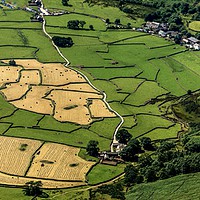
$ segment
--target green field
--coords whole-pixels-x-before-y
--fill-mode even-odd
[[[164,180],[159,181],[152,183],[136,185],[127,193],[126,198],[128,200],[138,199],[139,200],[151,200],[149,199],[156,200],[161,200],[159,199],[168,200],[172,199],[175,200],[183,199],[186,200],[192,200],[190,199],[198,200],[199,198],[199,192],[198,192],[200,185],[200,173],[194,173],[196,174],[181,175],[171,178]]]
[[[118,8],[109,6],[105,7],[100,1],[98,6],[81,0],[69,0],[70,6],[63,6],[61,0],[43,0],[45,7],[51,11],[59,11],[72,12],[57,16],[45,16],[47,33],[51,36],[71,37],[74,43],[71,48],[59,48],[61,52],[70,62],[69,66],[85,74],[94,86],[106,93],[106,100],[112,108],[123,117],[124,122],[120,128],[126,128],[134,138],[150,137],[153,142],[169,139],[177,139],[182,126],[174,119],[170,109],[165,113],[168,105],[175,103],[167,97],[180,97],[190,90],[194,91],[200,89],[200,53],[192,51],[165,39],[129,29],[108,29],[104,19],[109,18],[112,24],[118,18],[125,27],[130,22],[132,27],[140,27],[144,20],[139,18],[155,8],[135,5],[134,9],[136,14],[140,10],[141,14],[130,17]],[[120,117],[108,118],[103,118],[86,126],[76,124],[68,122],[59,122],[49,115],[44,115],[18,109],[10,104],[0,94],[0,134],[12,137],[28,138],[65,144],[82,148],[79,155],[86,160],[97,160],[87,155],[86,146],[91,139],[99,142],[100,151],[110,150],[114,132],[120,121]],[[51,39],[43,33],[42,24],[38,22],[31,22],[30,18],[33,14],[20,9],[7,9],[0,9],[0,59],[23,59],[34,58],[41,62],[65,62],[53,46]],[[198,199],[198,195],[199,174],[190,175],[180,176],[164,181],[148,184],[137,185],[133,187],[133,193],[129,192],[126,199]],[[115,166],[105,165],[97,163],[87,175],[88,183],[92,185],[112,179],[123,172],[125,164],[119,164]],[[62,194],[67,191],[55,191],[55,198],[53,192],[48,192],[53,199],[72,199],[91,198],[88,190],[78,194],[76,190],[69,194]],[[9,196],[10,199],[30,199],[23,196],[21,190],[0,188],[1,195],[0,199]],[[83,29],[76,30],[68,29],[67,24],[69,20],[82,20],[86,22]],[[191,30],[200,31],[199,21],[194,21],[189,24]],[[18,0],[16,6],[24,7],[29,3],[24,0]],[[89,25],[94,25],[94,30],[89,30]],[[165,107],[160,106],[166,101]]]
[[[124,173],[123,172],[125,165],[121,164],[117,165],[117,168],[116,166],[112,166],[101,164],[97,164],[99,165],[94,166],[88,175],[87,178],[89,182],[89,184],[95,184],[109,180],[122,173]],[[102,172],[105,175],[103,176],[102,177]]]

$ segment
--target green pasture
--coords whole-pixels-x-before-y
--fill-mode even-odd
[[[148,35],[145,33],[138,32],[131,30],[109,30],[109,29],[105,32],[101,32],[99,39],[103,42],[106,43],[118,42],[122,40],[126,40],[125,41],[129,39],[130,40],[135,40],[136,38],[141,41]]]
[[[129,115],[140,114],[138,113],[149,114],[160,115],[160,113],[157,106],[159,105],[155,104],[150,104],[143,106],[138,107],[136,106],[126,105],[119,102],[113,102],[109,103],[112,108],[112,109],[116,110],[119,114],[123,116]]]
[[[172,66],[170,66],[170,62],[168,63],[167,61],[171,60],[167,58],[165,59],[159,59],[153,60],[152,59],[151,64],[156,67],[160,70],[157,76],[157,81],[159,85],[160,86],[164,88],[169,92],[174,95],[178,95],[179,96],[185,94],[185,89],[180,85],[178,80],[176,74],[180,74],[178,73],[180,72],[174,73],[173,72]],[[141,77],[143,75],[142,73]]]
[[[8,117],[1,119],[0,122],[6,122],[13,123],[13,126],[20,126],[27,127],[31,127],[36,125],[39,119],[41,119],[42,115],[41,114],[37,114],[29,111],[24,110],[20,110],[20,109],[18,110],[12,115]]]
[[[0,121],[0,134],[4,134],[5,131],[8,130],[11,125],[12,124],[5,123],[1,123]]]
[[[117,92],[117,88],[116,87],[112,82],[105,80],[94,80],[93,83],[96,87],[102,91],[103,91],[107,94],[106,95],[107,98],[105,99],[109,102],[110,101],[121,101],[128,95],[126,94],[125,94]]]
[[[18,22],[20,21],[12,22],[7,21],[1,22],[0,20],[0,29],[6,29],[4,28],[11,29],[34,29],[34,30],[38,29],[38,30],[42,29],[42,25],[41,23],[31,22]]]
[[[160,95],[168,93],[168,91],[158,86],[158,84],[156,82],[146,81],[142,83],[135,92],[130,95],[124,102],[124,103],[133,105],[138,106],[142,105],[146,103],[153,98],[155,98]]]
[[[194,31],[200,31],[200,21],[193,21],[189,24],[189,28]]]
[[[22,31],[23,35],[27,38],[29,46],[34,46],[38,48],[39,50],[36,54],[36,58],[41,62],[62,62],[64,61],[59,55],[56,50],[52,45],[50,40],[42,31],[30,30],[24,30]]]
[[[91,74],[94,78],[105,79],[117,78],[124,77],[133,77],[140,73],[142,71],[136,67],[132,66],[134,67],[120,68],[102,68],[83,68],[83,70]]]
[[[95,45],[91,46],[88,44],[89,45],[81,46],[75,46],[75,45],[70,48],[64,48],[60,49],[63,54],[68,58],[72,66],[93,66],[91,67],[98,66],[105,66],[109,65],[109,62],[101,58],[96,52],[97,50],[101,50],[102,46],[103,45]],[[104,49],[104,44],[103,47]]]
[[[59,10],[63,10],[75,12],[92,15],[97,16],[101,18],[105,19],[109,18],[111,22],[114,22],[116,18],[119,18],[120,19],[122,24],[132,23],[134,26],[138,26],[142,24],[144,22],[142,19],[138,19],[134,20],[133,19],[129,19],[126,14],[121,11],[117,8],[108,6],[109,7],[107,7],[100,5],[89,5],[89,4],[80,0],[74,0],[69,2],[69,4],[72,6],[63,6],[61,2],[58,0],[53,1],[49,0],[43,0],[45,7],[49,9],[54,10],[55,8]]]
[[[102,45],[103,49],[102,47],[100,50],[105,50],[106,52],[106,45],[103,45],[104,44],[100,42],[99,41],[97,37],[90,37],[83,35],[68,35],[73,39],[74,45],[75,46],[88,46],[88,44],[91,46]],[[54,36],[67,37],[67,35],[51,34],[51,36]]]
[[[37,49],[37,48],[32,47],[28,47],[12,46],[0,46],[0,59],[15,59],[19,58],[19,59],[21,58],[23,59],[28,58],[26,59],[31,58],[35,58],[34,54]]]
[[[182,130],[181,129],[180,125],[179,124],[175,124],[177,125],[171,127],[167,129],[157,129],[150,132],[146,134],[145,133],[145,137],[148,137],[152,139],[150,140],[160,140],[170,138],[177,138],[178,131]]]
[[[86,129],[82,129],[75,131],[72,133],[66,133],[55,131],[46,130],[29,128],[11,128],[7,131],[6,135],[9,136],[20,137],[25,138],[36,139],[44,141],[56,142],[79,147],[86,147],[89,140],[96,140],[99,142],[99,146],[101,150],[108,150],[111,142],[112,141],[101,137],[94,133]]]
[[[70,37],[74,36],[87,37],[91,37],[98,38],[98,37],[101,32],[94,30],[95,31],[84,30],[80,30],[82,29],[78,30],[69,29],[66,27],[56,27],[48,26],[47,24],[46,29],[46,31],[51,35],[63,35],[63,37],[70,36]]]
[[[3,29],[1,30],[0,39],[0,45],[24,45],[22,40],[21,39],[19,35],[19,30],[15,29],[10,29],[12,30],[7,29]]]
[[[136,118],[136,123],[138,124],[131,129],[129,129],[129,131],[133,136],[134,137],[138,137],[154,129],[155,128],[166,128],[173,124],[169,121],[158,116],[150,115],[137,115]]]
[[[16,108],[12,105],[5,101],[4,97],[1,95],[1,92],[0,95],[0,119],[3,117],[10,115],[14,112]]]
[[[123,117],[124,121],[123,125],[122,123],[122,128],[130,129],[131,128],[136,125],[136,120],[134,116],[125,116],[127,117]]]
[[[57,131],[71,132],[79,128],[80,128],[80,126],[72,123],[66,122],[60,122],[56,120],[51,116],[45,115],[45,117],[39,122],[38,126],[43,129],[49,129]]]
[[[49,16],[45,17],[46,21],[48,26],[61,26],[67,27],[67,25],[68,21],[73,20],[85,21],[87,23],[84,25],[84,29],[89,29],[89,25],[93,25],[94,29],[97,30],[102,31],[106,30],[106,28],[105,24],[101,19],[88,16],[77,14],[64,14],[66,15],[56,16]]]
[[[140,62],[146,61],[150,59],[154,59],[171,55],[171,54],[180,52],[184,50],[184,48],[180,46],[166,46],[161,48],[151,49],[148,48],[144,45],[129,45],[131,44],[125,45],[120,45],[114,44],[116,45],[110,45],[109,48],[109,53],[107,54],[102,54],[102,57],[107,58],[111,58],[116,61],[118,61],[120,65],[128,65],[128,66],[136,64],[136,65],[140,67],[143,64]]]
[[[1,23],[3,21],[7,22],[12,21],[26,21],[30,22],[31,13],[21,10],[3,10],[5,11],[0,10],[0,19]],[[25,0],[24,0],[24,2],[28,2]]]
[[[116,166],[107,165],[101,164],[97,164],[97,165],[93,167],[89,174],[88,173],[87,177],[89,184],[96,184],[102,182],[104,182],[111,179],[115,177],[121,173],[123,173],[125,166],[124,164],[119,164]]]
[[[140,84],[144,81],[143,79],[129,78],[115,78],[117,79],[112,79],[111,82],[113,82],[117,87],[118,88],[120,89],[120,92],[126,92],[131,93],[135,91],[137,87],[139,87]]]
[[[157,36],[153,36],[148,34],[144,34],[144,33],[140,36],[142,37],[137,37],[128,39],[117,43],[115,44],[122,44],[139,43],[145,43],[145,45],[149,48],[160,48],[164,47],[168,45],[172,45],[172,43],[175,47],[175,44],[168,40],[166,40]],[[137,32],[133,31],[136,33],[141,34],[141,32]]]
[[[93,123],[89,129],[91,131],[96,133],[101,137],[102,137],[112,140],[115,130],[117,126],[120,122],[120,121],[119,117],[115,117],[117,118],[105,118],[101,121]]]
[[[199,75],[200,75],[200,69],[199,67],[200,63],[200,59],[199,55],[200,56],[197,52],[188,51],[180,54],[178,54],[173,56],[172,58],[173,58],[178,62],[179,62],[186,68],[187,68],[193,72]]]
[[[195,173],[193,174],[189,174],[176,176],[165,180],[162,180],[151,183],[145,183],[133,186],[129,191],[126,196],[127,200],[139,199],[148,200],[146,199],[161,200],[159,199],[166,200],[171,200],[169,199],[178,200],[182,199],[187,200],[192,200],[190,199],[197,200],[199,199],[200,176],[200,173]]]

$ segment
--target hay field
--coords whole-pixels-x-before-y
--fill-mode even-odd
[[[23,176],[26,170],[29,165],[31,158],[36,149],[42,144],[40,141],[26,139],[16,138],[6,137],[2,136],[0,140],[0,171],[3,172],[11,174],[19,175]],[[26,144],[27,146],[25,150],[20,150],[22,144]]]
[[[20,59],[15,61],[17,65],[21,65],[26,69],[37,69],[41,71],[42,77],[42,84],[51,85],[62,85],[67,84],[73,82],[86,82],[86,80],[79,74],[75,71],[71,69],[64,67],[63,64],[57,63],[45,64],[41,63],[36,60],[32,59],[28,60],[20,60]]]
[[[23,69],[19,66],[13,67],[15,66],[1,66],[0,69],[1,76],[0,81],[0,88],[6,83],[13,82],[17,82],[19,78],[19,70]]]
[[[83,182],[75,182],[65,181],[67,182],[62,181],[48,180],[43,180],[35,178],[31,178],[23,177],[13,176],[7,175],[3,173],[0,172],[0,182],[1,184],[10,185],[14,185],[21,186],[25,185],[25,183],[32,181],[41,181],[43,185],[42,188],[65,188],[78,186],[87,185]]]
[[[79,151],[80,149],[59,144],[51,143],[47,143],[42,146],[42,147],[35,155],[35,157],[33,161],[30,169],[27,174],[27,176],[33,177],[37,177],[49,179],[63,180],[76,181],[76,180],[81,181],[85,181],[85,176],[87,172],[94,163],[95,162],[89,162],[84,160],[78,156]]]
[[[20,60],[15,60],[17,65],[23,67],[23,70],[19,71],[20,78],[18,82],[14,83],[7,83],[5,89],[4,87],[1,91],[8,101],[18,108],[42,114],[46,114],[51,115],[57,120],[63,122],[72,122],[78,124],[86,125],[90,124],[94,120],[91,118],[112,117],[117,116],[113,113],[110,113],[104,102],[102,93],[94,88],[87,82],[83,76],[74,70],[66,67],[59,63],[44,64],[32,59],[28,60],[22,60],[18,59]],[[92,111],[97,113],[91,114],[88,103],[89,99],[98,99],[98,105],[92,105]],[[99,106],[102,108],[101,113],[95,111]],[[3,60],[4,63],[8,63],[8,60]]]
[[[93,98],[92,103],[89,107],[92,114],[92,117],[98,118],[101,117],[116,117],[116,114],[115,113],[110,111],[105,104],[101,99],[94,99]]]
[[[53,114],[53,105],[52,101],[47,99],[43,98],[45,95],[50,89],[50,87],[48,86],[32,86],[28,93],[22,98],[16,101],[13,101],[12,104],[17,107],[19,108],[28,110],[34,112],[44,114]]]
[[[58,90],[53,90],[46,98],[50,97],[55,103],[55,111],[54,118],[60,121],[69,121],[74,122],[80,124],[88,124],[93,121],[92,120],[89,110],[86,106],[87,106],[87,99],[94,98],[99,98],[103,97],[100,94],[90,93],[77,92]]]

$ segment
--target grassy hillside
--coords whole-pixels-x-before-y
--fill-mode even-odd
[[[191,199],[195,200],[199,199],[200,176],[200,173],[194,173],[196,174],[192,174],[182,175],[178,176],[164,180],[155,182],[153,183],[143,184],[137,185],[131,188],[131,190],[127,193],[126,198],[127,200],[131,200],[135,199],[140,200],[160,200],[158,199],[167,200],[171,200],[169,199],[178,200],[178,199],[185,200],[191,200]]]

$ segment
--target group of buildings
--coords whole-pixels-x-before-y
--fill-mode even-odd
[[[145,32],[151,34],[156,34],[160,36],[160,37],[167,38],[172,40],[177,37],[180,37],[180,33],[177,31],[170,31],[169,28],[169,24],[165,23],[151,22],[147,22],[140,28],[135,29],[138,31]],[[196,50],[200,50],[200,40],[194,37],[190,37],[182,36],[180,40],[180,44],[183,45],[184,45],[188,48]]]

